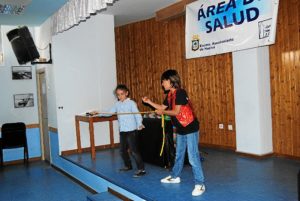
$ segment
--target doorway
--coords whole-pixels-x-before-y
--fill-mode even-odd
[[[45,69],[38,69],[37,72],[37,81],[38,97],[38,101],[39,121],[39,125],[41,136],[41,142],[42,156],[42,160],[46,161],[50,163],[51,160],[50,157],[49,134],[48,130],[49,130],[48,126],[48,122],[47,101],[47,91],[46,78]]]

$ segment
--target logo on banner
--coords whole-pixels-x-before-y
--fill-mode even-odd
[[[199,41],[200,37],[197,35],[193,35],[192,40],[192,49],[193,51],[197,51],[199,48]]]
[[[258,22],[259,30],[259,39],[261,39],[269,37],[270,35],[271,29],[272,19],[273,18],[262,21]]]

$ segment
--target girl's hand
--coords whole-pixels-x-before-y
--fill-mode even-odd
[[[148,97],[144,96],[146,97],[142,97],[142,101],[146,103],[150,103],[151,101]]]
[[[163,113],[164,115],[163,110],[155,110],[155,113],[158,115],[163,115]]]

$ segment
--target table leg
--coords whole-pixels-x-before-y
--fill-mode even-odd
[[[94,160],[96,158],[95,155],[95,148],[94,133],[94,128],[92,118],[90,118],[89,123],[90,139],[91,155],[92,159]]]
[[[113,148],[114,146],[114,136],[113,125],[113,121],[109,121],[109,125],[110,135],[110,147]]]
[[[77,144],[77,151],[78,153],[82,153],[81,142],[80,132],[80,128],[79,119],[78,121],[75,117],[76,134]]]

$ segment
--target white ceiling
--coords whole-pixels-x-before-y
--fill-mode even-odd
[[[103,14],[113,14],[115,17],[115,26],[119,26],[130,23],[147,19],[151,18],[155,16],[155,12],[160,9],[170,5],[180,0],[117,0],[116,2],[105,11],[104,10]]]
[[[116,0],[114,4],[100,13],[106,14],[110,14],[115,15],[115,22],[116,26],[118,26],[134,22],[143,20],[148,19],[155,16],[155,11],[170,5],[180,0]],[[68,0],[31,0],[30,4],[25,9],[24,14],[20,15],[6,15],[0,14],[0,25],[24,25],[39,26],[48,18],[60,8]],[[7,1],[10,2],[16,1],[14,0],[0,0],[2,3]],[[17,0],[21,2],[25,0]]]
[[[24,25],[33,26],[37,26],[41,25],[44,21],[52,15],[63,5],[68,1],[66,0],[0,0],[0,4],[5,5],[3,4],[18,5],[27,5],[25,8],[23,13],[19,15],[4,14],[0,14],[0,25],[13,25],[20,26]]]

